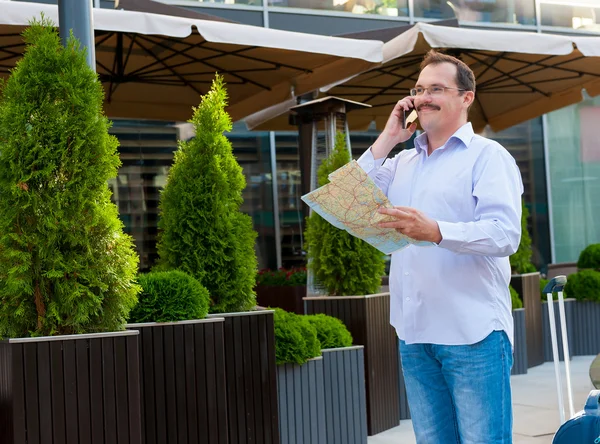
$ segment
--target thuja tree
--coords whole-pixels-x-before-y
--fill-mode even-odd
[[[102,111],[103,89],[95,73],[86,64],[85,52],[71,35],[64,49],[52,23],[43,18],[35,22],[23,33],[27,51],[0,91],[0,335],[10,337],[84,333],[122,329],[131,307],[136,303],[139,288],[135,282],[138,260],[131,238],[123,233],[116,207],[111,201],[107,180],[116,176],[119,160],[116,139],[108,134],[109,123]]]
[[[253,307],[256,301],[253,289],[257,271],[257,263],[254,245],[256,235],[249,216],[240,212],[240,207],[243,201],[242,192],[246,184],[242,169],[234,157],[231,144],[223,133],[231,131],[231,119],[225,110],[227,96],[222,77],[217,76],[210,91],[203,96],[191,119],[197,136],[189,141],[180,143],[165,187],[161,195],[159,228],[161,232],[157,247],[159,256],[157,269],[180,269],[195,277],[208,290],[211,297],[210,311],[214,313],[244,311]]]
[[[533,272],[537,271],[531,261],[532,255],[532,241],[527,227],[528,222],[529,212],[523,201],[522,206],[521,231],[521,237],[518,249],[514,254],[510,256],[510,260],[511,268],[513,273],[521,274]]]
[[[356,295],[377,293],[381,284],[381,277],[384,272],[385,264],[383,253],[362,240],[332,225],[314,211],[307,221],[306,231],[308,266],[313,273],[318,283],[324,287],[330,295]],[[351,160],[343,133],[338,133],[333,151],[329,157],[323,162],[318,171],[318,182],[321,187],[329,182],[328,175]]]

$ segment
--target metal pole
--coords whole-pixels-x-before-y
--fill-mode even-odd
[[[269,140],[271,164],[272,187],[273,203],[274,227],[277,269],[282,268],[282,258],[281,233],[279,209],[278,182],[276,156],[276,146],[275,133],[271,130],[269,133]]]
[[[74,37],[78,39],[82,47],[87,48],[87,61],[89,66],[95,71],[96,66],[95,57],[95,50],[93,25],[92,0],[58,0],[59,22],[59,29],[61,40],[65,47],[71,30],[72,30]]]

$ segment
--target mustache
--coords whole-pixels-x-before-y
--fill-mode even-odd
[[[436,110],[440,110],[440,107],[436,105],[430,104],[423,104],[417,107],[417,111],[421,111],[421,109],[426,108],[430,108]]]

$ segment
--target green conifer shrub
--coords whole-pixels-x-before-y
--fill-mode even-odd
[[[600,272],[595,270],[588,269],[584,269],[568,276],[568,279],[564,289],[570,296],[582,301],[600,301]]]
[[[314,274],[317,281],[324,286],[330,295],[360,295],[376,293],[379,289],[385,268],[384,254],[364,241],[332,225],[314,211],[307,221],[306,234],[308,266]],[[337,133],[335,146],[329,158],[323,162],[318,171],[318,181],[320,187],[329,182],[328,175],[348,163],[351,159],[346,146],[345,136],[341,133]]]
[[[277,365],[291,363],[300,365],[313,358],[321,355],[321,346],[317,337],[317,332],[314,326],[303,316],[288,312],[278,308],[274,308],[274,325],[276,356],[276,361]]]
[[[320,343],[322,349],[339,348],[352,346],[352,336],[342,321],[337,318],[323,314],[316,314],[312,315],[307,315],[303,316],[315,327],[317,333],[317,337]]]
[[[42,16],[41,21],[34,21],[23,35],[28,48],[0,92],[0,335],[14,337],[66,334],[121,330],[132,306],[136,304],[139,287],[135,282],[138,260],[131,237],[123,233],[116,206],[111,201],[107,180],[116,176],[120,162],[117,150],[118,141],[108,133],[110,125],[102,110],[104,92],[95,72],[87,66],[85,52],[73,36],[68,39],[67,47],[63,48],[54,25]]]
[[[511,297],[512,309],[516,309],[521,308],[523,307],[523,303],[519,296],[518,292],[511,286],[509,286],[510,293]]]
[[[532,246],[531,248],[532,241],[528,230],[527,223],[529,215],[529,211],[522,201],[522,210],[521,225],[522,233],[518,249],[514,254],[510,256],[510,263],[513,274],[523,274],[537,271],[531,261],[532,255]]]
[[[193,276],[208,290],[211,297],[210,311],[214,313],[245,311],[255,306],[256,297],[253,289],[257,271],[257,262],[254,246],[256,235],[249,216],[240,212],[240,207],[243,201],[242,192],[246,184],[242,169],[234,157],[231,144],[223,133],[231,130],[232,124],[229,116],[226,112],[227,96],[222,77],[217,76],[210,91],[203,96],[190,121],[195,127],[196,137],[189,141],[181,141],[160,200],[159,240],[157,246],[159,257],[157,270],[179,269]]]
[[[193,277],[179,270],[172,270],[161,272],[152,272],[139,275],[138,282],[142,289],[138,303],[131,312],[129,321],[133,323],[154,322],[168,322],[201,319],[205,318],[208,312],[210,298],[207,290]]]
[[[600,244],[590,244],[580,253],[577,264],[578,269],[591,269],[600,270]]]

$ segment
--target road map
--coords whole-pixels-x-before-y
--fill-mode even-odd
[[[358,164],[353,160],[329,175],[329,183],[301,197],[303,201],[322,217],[336,227],[347,231],[354,236],[364,240],[387,255],[413,244],[418,245],[433,245],[432,243],[417,241],[402,234],[391,228],[380,228],[376,225],[381,222],[394,221],[393,217],[381,214],[377,211],[379,207],[394,208],[382,191]]]

